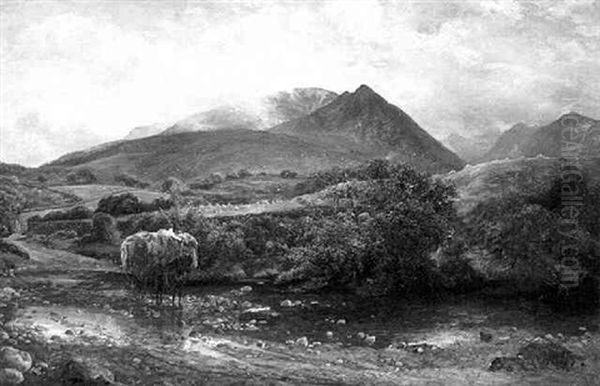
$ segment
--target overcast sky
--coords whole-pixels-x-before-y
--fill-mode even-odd
[[[158,122],[171,122],[220,103],[298,87],[316,86],[336,91],[353,90],[364,83],[415,118],[426,130],[439,139],[452,132],[467,134],[506,129],[516,122],[547,122],[572,109],[600,119],[600,0],[522,2],[509,0],[461,2],[425,1],[325,1],[231,2],[106,0],[102,1],[1,1],[0,40],[0,160],[35,166],[68,152],[122,137],[133,127]]]

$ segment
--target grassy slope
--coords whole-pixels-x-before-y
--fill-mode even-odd
[[[209,175],[214,172],[236,172],[241,169],[246,169],[254,173],[263,172],[276,174],[285,169],[293,170],[303,173],[339,165],[345,165],[368,159],[370,155],[339,149],[331,149],[325,145],[284,135],[246,130],[221,130],[213,132],[184,133],[176,135],[152,137],[117,143],[113,145],[56,160],[46,167],[60,167],[69,169],[88,167],[96,173],[100,182],[110,183],[114,175],[125,172],[156,182],[174,176],[187,180]]]

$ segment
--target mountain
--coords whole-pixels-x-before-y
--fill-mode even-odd
[[[580,156],[600,157],[600,121],[573,112],[562,116],[554,122],[544,126],[528,126],[522,123],[516,125],[502,134],[488,153],[484,156],[483,160],[524,157],[533,157],[539,155],[550,157],[561,157],[561,151],[566,146],[564,134],[570,124],[576,125],[578,132],[589,132],[586,137],[577,138],[573,141],[582,144]]]
[[[434,171],[460,169],[464,166],[464,162],[425,131],[409,116],[396,106],[392,105],[366,85],[362,85],[353,93],[345,92],[327,105],[318,109],[307,115],[273,127],[270,131],[274,133],[283,134],[309,140],[315,140],[328,145],[332,149],[349,149],[378,157],[406,163],[423,170]]]
[[[442,143],[455,153],[462,159],[469,163],[474,163],[480,160],[490,149],[494,144],[501,133],[491,132],[476,135],[471,137],[466,137],[456,133],[452,133],[442,140]]]
[[[152,124],[154,125],[140,126],[135,128],[130,131],[124,138],[125,140],[129,140],[141,138],[156,135],[160,133],[166,129],[166,125],[156,124]]]
[[[331,102],[338,94],[319,88],[297,88],[290,91],[284,91],[261,98],[255,101],[251,100],[237,105],[226,105],[192,115],[177,122],[162,133],[168,135],[184,132],[201,131],[208,131],[226,129],[238,129],[263,130],[286,121],[301,117]]]
[[[214,172],[229,173],[245,169],[253,173],[265,172],[275,174],[287,169],[304,174],[337,166],[346,167],[371,159],[386,157],[391,160],[408,162],[418,170],[437,173],[460,169],[464,164],[458,157],[434,139],[416,124],[411,118],[395,106],[391,105],[365,85],[353,93],[345,93],[335,98],[331,103],[301,117],[268,130],[253,130],[246,128],[229,128],[221,127],[217,130],[185,132],[154,136],[127,141],[118,141],[101,145],[90,149],[65,155],[45,166],[49,170],[63,169],[66,174],[74,169],[86,168],[93,172],[99,182],[111,183],[116,175],[127,174],[145,181],[159,182],[171,176],[189,180],[207,176]],[[296,102],[282,103],[291,99],[282,95],[275,105],[286,106],[280,116],[288,117],[302,112],[290,106],[297,106]],[[207,123],[213,116],[215,122],[226,118],[219,113],[202,115]],[[235,115],[250,124],[252,120],[246,120],[247,115]]]

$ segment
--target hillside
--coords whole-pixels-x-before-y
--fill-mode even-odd
[[[560,157],[564,139],[562,135],[566,125],[576,123],[578,130],[591,130],[589,138],[582,138],[575,140],[583,145],[581,155],[583,157],[592,157],[600,155],[600,121],[575,113],[568,113],[548,125],[538,127],[534,126],[528,126],[522,123],[517,124],[500,136],[494,145],[490,150],[483,158],[484,161],[507,158],[516,158],[521,156],[530,157],[534,157],[540,154],[549,157]]]
[[[367,86],[362,85],[353,93],[345,92],[327,105],[303,117],[273,127],[270,131],[305,139],[314,140],[327,144],[333,149],[345,148],[377,155],[394,161],[407,163],[422,170],[434,171],[460,169],[465,165],[463,161],[431,136],[399,108],[389,103]]]
[[[556,158],[539,156],[534,158],[524,158],[496,160],[486,162],[475,165],[469,165],[460,171],[437,177],[456,186],[458,195],[457,208],[460,214],[466,214],[479,203],[491,198],[500,196],[508,193],[539,194],[549,189],[555,179],[560,178],[560,161]],[[600,156],[581,164],[581,169],[588,177],[592,184],[600,184]]]
[[[136,127],[129,132],[123,139],[125,140],[129,140],[142,138],[159,134],[166,129],[166,125],[156,124],[151,125],[143,126]]]
[[[331,149],[326,145],[288,136],[261,131],[243,130],[239,129],[186,133],[173,135],[157,136],[116,143],[110,146],[100,147],[93,151],[82,152],[63,157],[51,163],[47,167],[71,169],[88,168],[94,172],[100,182],[110,183],[116,174],[127,173],[146,180],[158,182],[172,175],[187,180],[217,172],[225,173],[236,172],[241,169],[246,169],[253,173],[263,172],[274,174],[286,169],[306,173],[325,168],[350,164],[368,159],[368,155],[341,149]]]

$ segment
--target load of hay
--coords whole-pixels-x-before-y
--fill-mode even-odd
[[[173,304],[178,295],[180,305],[183,294],[183,286],[187,274],[198,266],[198,257],[197,252],[198,244],[195,238],[187,233],[175,233],[172,229],[166,230],[162,229],[156,232],[140,232],[126,238],[121,245],[121,260],[122,268],[130,277],[135,287],[142,292],[153,294],[158,304],[162,303],[163,294],[172,295]]]

